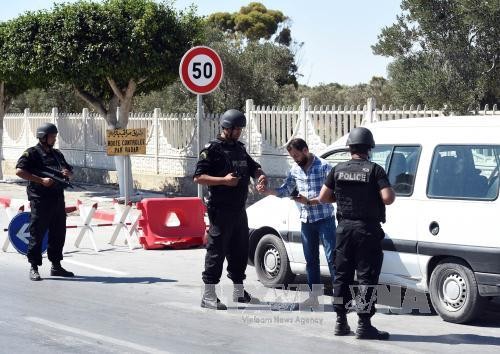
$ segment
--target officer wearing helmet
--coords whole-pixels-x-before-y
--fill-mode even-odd
[[[228,309],[216,296],[215,285],[219,283],[223,268],[224,259],[227,258],[228,264],[227,268],[228,276],[234,283],[233,300],[241,303],[258,302],[243,287],[248,256],[249,229],[245,207],[250,177],[257,179],[259,183],[264,183],[266,178],[259,164],[250,157],[245,148],[244,144],[239,141],[242,130],[246,125],[246,116],[241,112],[232,108],[223,114],[220,119],[221,133],[216,140],[209,142],[200,153],[193,178],[196,183],[208,186],[208,194],[207,208],[210,224],[205,262],[205,268],[202,274],[204,285],[204,291],[201,303],[201,307],[220,310]]]
[[[31,214],[29,229],[31,235],[28,247],[27,257],[31,267],[29,276],[31,280],[36,281],[41,280],[38,268],[42,263],[42,243],[44,235],[48,229],[48,259],[52,262],[51,276],[71,277],[75,274],[64,269],[60,263],[63,258],[63,247],[65,242],[66,228],[66,219],[64,195],[64,187],[59,183],[48,177],[44,177],[40,172],[47,167],[59,170],[66,179],[72,176],[72,166],[67,163],[62,153],[54,147],[58,131],[56,125],[49,123],[45,123],[37,128],[36,135],[39,141],[37,145],[27,149],[18,160],[16,166],[16,175],[28,181],[27,194],[30,202]]]
[[[371,130],[363,127],[353,128],[347,140],[351,157],[350,161],[340,163],[331,170],[320,192],[319,198],[322,203],[337,202],[337,218],[338,222],[336,238],[335,259],[336,278],[334,282],[334,294],[335,302],[334,306],[337,316],[335,335],[348,335],[350,331],[346,315],[348,308],[355,303],[358,314],[358,324],[356,335],[358,339],[377,339],[384,340],[389,338],[389,333],[378,330],[371,325],[371,318],[375,312],[376,295],[373,291],[378,282],[383,259],[383,254],[381,242],[385,235],[380,223],[385,223],[385,205],[391,205],[395,199],[395,194],[383,168],[369,160],[369,151],[376,146]],[[350,286],[354,285],[354,274],[356,270],[359,285],[358,292],[355,299],[350,299],[351,291]]]

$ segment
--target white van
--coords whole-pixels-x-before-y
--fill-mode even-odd
[[[424,118],[388,121],[367,125],[374,135],[376,146],[373,150],[372,160],[384,167],[397,194],[396,202],[387,207],[387,221],[383,226],[387,237],[383,240],[384,258],[380,280],[381,284],[397,285],[429,293],[434,308],[444,320],[459,323],[470,321],[478,315],[486,297],[500,296],[500,203],[498,199],[500,155],[500,116],[471,116]],[[260,281],[267,286],[290,283],[296,274],[305,274],[305,261],[301,244],[298,208],[293,200],[269,196],[247,208],[250,231],[250,247],[249,262],[255,266]],[[320,155],[333,165],[351,158],[345,145],[346,135]],[[321,271],[324,276],[329,274],[324,253],[321,248]]]

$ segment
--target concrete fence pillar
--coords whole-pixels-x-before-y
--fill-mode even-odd
[[[247,138],[247,144],[248,152],[251,153],[252,149],[252,134],[253,120],[253,116],[252,112],[254,109],[254,104],[252,99],[247,99],[246,102],[245,109],[245,113],[247,120],[247,126],[246,130]]]
[[[52,123],[57,126],[58,110],[58,108],[57,107],[53,107],[51,113]]]
[[[25,108],[24,113],[24,125],[25,143],[25,148],[27,149],[29,146],[29,135],[31,132],[29,121],[30,110],[29,108]]]
[[[374,97],[370,97],[367,101],[366,110],[364,116],[364,118],[362,124],[372,123],[377,121],[378,120],[376,114],[376,100]]]
[[[307,143],[308,137],[308,128],[307,115],[307,111],[309,107],[309,102],[308,98],[301,98],[301,103],[299,109],[299,118],[301,122],[302,126],[302,132],[303,138]]]
[[[58,108],[57,107],[53,107],[51,113],[51,119],[53,124],[57,126],[58,110]],[[60,148],[60,139],[57,139],[55,144],[55,148]],[[61,136],[60,131],[61,133],[61,127],[58,127],[59,132],[59,136]]]
[[[88,120],[89,112],[88,108],[83,108],[82,111],[82,121],[83,141],[83,156],[84,154],[83,163],[83,167],[86,168],[87,166],[87,158],[88,142],[87,138],[88,132]]]
[[[161,109],[159,108],[155,108],[153,113],[154,127],[155,137],[154,135],[155,147],[155,168],[156,174],[159,174],[159,152],[160,146],[159,141],[160,137],[159,135],[160,127],[159,118],[161,114]]]

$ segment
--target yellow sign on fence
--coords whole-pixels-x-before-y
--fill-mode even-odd
[[[107,155],[121,155],[142,154],[146,154],[146,128],[138,128],[136,129],[125,129],[107,130],[107,140],[106,138],[107,146]]]

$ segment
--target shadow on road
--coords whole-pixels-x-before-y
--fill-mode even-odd
[[[486,307],[482,315],[476,320],[472,322],[468,323],[468,325],[476,327],[495,328],[500,328],[500,312],[495,312],[499,310],[498,309],[496,303],[495,305],[490,303]],[[500,339],[500,333],[499,336]]]
[[[472,334],[460,334],[438,335],[411,335],[395,334],[391,334],[390,339],[391,342],[425,342],[430,343],[455,344],[463,344],[486,345],[493,345],[500,346],[500,337],[485,336]]]
[[[76,276],[72,278],[47,278],[44,280],[55,281],[66,281],[89,282],[97,282],[111,284],[143,284],[164,283],[168,283],[177,282],[177,280],[171,279],[166,279],[155,277],[127,277],[95,276]]]

